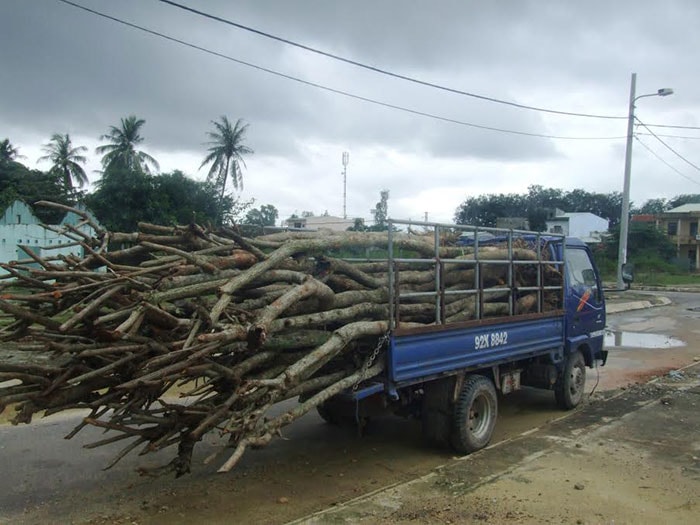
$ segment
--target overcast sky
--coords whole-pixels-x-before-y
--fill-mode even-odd
[[[110,21],[55,0],[0,0],[0,139],[8,137],[31,167],[49,167],[35,162],[52,133],[70,133],[75,144],[90,147],[88,170],[93,181],[100,162],[93,150],[109,127],[131,113],[145,120],[143,149],[159,160],[162,171],[180,170],[202,180],[207,170],[199,170],[211,121],[223,115],[249,123],[247,143],[256,153],[246,158],[242,198],[276,206],[282,219],[305,210],[343,216],[342,151],[350,152],[347,170],[347,215],[369,218],[382,189],[390,190],[389,211],[393,218],[451,221],[458,205],[468,197],[488,193],[521,193],[530,185],[601,192],[622,191],[625,148],[626,120],[575,117],[527,110],[450,93],[371,72],[187,12],[155,0],[74,0],[81,5],[253,65],[380,102],[467,123],[537,134],[576,137],[619,137],[602,140],[561,140],[488,131],[408,113],[312,87],[196,50]],[[700,126],[700,3],[695,0],[480,1],[462,0],[212,0],[179,2],[247,26],[382,69],[460,90],[526,105],[571,112],[627,116],[631,72],[637,72],[637,95],[654,93],[660,88],[673,87],[675,95],[639,99],[636,114],[643,123]],[[632,201],[638,205],[648,199],[700,192],[700,173],[640,127],[632,162]],[[700,140],[700,129],[651,128],[678,154],[700,167]],[[681,173],[675,171],[645,149],[644,145]]]

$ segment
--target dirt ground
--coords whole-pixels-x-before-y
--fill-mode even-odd
[[[636,387],[597,407],[590,407],[572,417],[522,438],[477,453],[411,483],[402,485],[337,510],[303,520],[298,523],[503,523],[522,524],[541,523],[586,524],[654,523],[696,524],[700,515],[700,421],[697,414],[700,403],[700,365],[686,371],[682,380],[667,376],[664,381]],[[508,460],[510,466],[500,471],[495,470],[499,456]]]

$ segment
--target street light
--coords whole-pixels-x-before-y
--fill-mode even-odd
[[[622,269],[626,261],[629,221],[630,182],[633,133],[635,102],[641,98],[655,96],[667,96],[673,94],[673,89],[669,88],[661,88],[657,92],[638,96],[635,96],[636,82],[636,73],[632,73],[631,80],[627,133],[627,138],[624,173],[623,196],[622,206],[618,257],[617,278],[617,289],[621,290],[625,288]]]

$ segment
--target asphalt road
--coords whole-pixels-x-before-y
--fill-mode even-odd
[[[367,435],[359,439],[352,431],[325,425],[316,414],[309,414],[283,430],[285,435],[264,449],[248,452],[233,472],[223,475],[215,472],[224,455],[206,466],[200,463],[222,444],[210,441],[197,449],[192,474],[176,480],[169,478],[138,478],[135,467],[166,463],[170,458],[170,450],[159,456],[129,456],[106,473],[102,469],[123,444],[86,450],[80,446],[105,436],[93,428],[68,441],[61,439],[81,419],[79,414],[45,419],[27,427],[0,426],[0,523],[88,522],[101,523],[284,522],[385,486],[414,478],[452,459],[451,453],[424,447],[417,422],[393,417],[374,421]],[[700,294],[668,293],[672,306],[610,315],[608,325],[613,346],[607,366],[589,375],[588,388],[602,391],[643,380],[693,361],[700,353],[700,310]],[[524,390],[504,398],[494,441],[504,440],[543,425],[564,415],[556,409],[551,392]],[[625,333],[646,334],[648,338],[622,338]],[[663,345],[666,340],[680,341],[683,345]]]

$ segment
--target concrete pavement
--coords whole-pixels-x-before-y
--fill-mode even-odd
[[[700,417],[700,362],[648,383],[623,390],[607,400],[595,400],[582,408],[547,425],[447,464],[418,479],[388,487],[293,522],[307,524],[344,523],[475,523],[696,523],[700,510]]]

